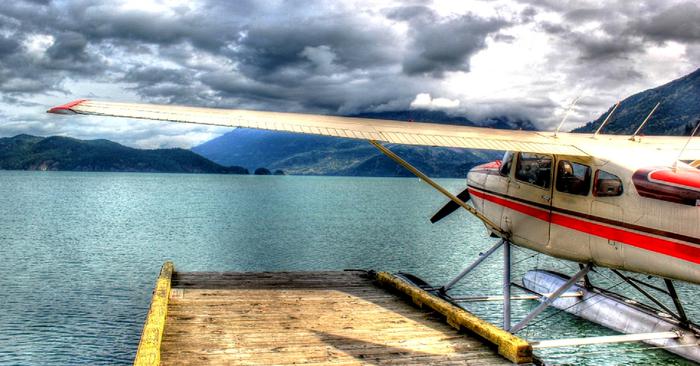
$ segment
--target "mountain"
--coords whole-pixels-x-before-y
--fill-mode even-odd
[[[478,122],[472,121],[462,116],[457,116],[451,115],[443,111],[428,110],[416,109],[418,110],[398,111],[374,112],[362,113],[349,116],[352,117],[406,121],[436,123],[458,125],[487,127],[491,128],[506,129],[532,130],[536,129],[531,121],[522,119],[511,119],[505,116],[494,117]]]
[[[649,135],[689,135],[696,122],[700,117],[700,69],[685,76],[658,87],[635,94],[623,100],[601,132],[607,133],[631,135],[647,116],[657,102],[661,103],[641,133]],[[597,119],[571,132],[594,132],[612,110],[612,106]]]
[[[381,176],[406,176],[411,174],[383,155],[366,141],[289,133],[246,129],[237,129],[193,148],[192,150],[220,164],[245,166],[251,169],[264,166],[272,170],[280,169],[289,174],[322,175]],[[397,145],[392,147],[398,154],[430,176],[464,178],[468,169],[475,165],[501,157],[499,152]],[[413,110],[357,114],[351,117],[398,120],[422,122],[436,122],[459,125],[534,130],[532,123],[526,120],[512,120],[505,117],[493,118],[477,123],[463,117],[451,116],[441,111]]]
[[[225,167],[211,161],[188,150],[180,149],[166,149],[144,150],[130,148],[108,140],[80,140],[72,138],[56,136],[46,138],[28,135],[19,135],[11,138],[0,138],[0,170],[54,170],[77,171],[111,171],[144,172],[201,173],[240,174],[249,174],[246,169],[239,167]]]

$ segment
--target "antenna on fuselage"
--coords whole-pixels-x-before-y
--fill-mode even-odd
[[[660,102],[657,102],[657,103],[641,124],[636,130],[630,138],[629,140],[634,141],[637,135],[643,128],[646,124],[647,122],[654,113],[659,106],[660,106]]]
[[[672,167],[674,172],[677,170],[677,164],[678,162],[681,158],[685,150],[690,143],[690,142],[700,127],[700,120],[699,118],[696,122],[696,126],[695,127],[692,131],[688,139],[683,147],[680,152],[677,159],[674,162]]]
[[[554,137],[556,137],[561,128],[568,117],[571,111],[577,102],[581,97],[581,95],[580,95],[574,99],[567,109],[563,118],[557,128],[554,134]]]
[[[619,100],[605,119],[601,125],[595,132],[593,136],[594,137],[596,137],[602,129],[608,122],[610,118],[621,103]]]

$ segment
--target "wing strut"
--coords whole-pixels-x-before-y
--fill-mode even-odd
[[[506,238],[509,236],[489,219],[479,212],[473,207],[469,205],[459,198],[451,193],[443,187],[438,184],[426,175],[406,161],[378,142],[374,140],[369,140],[369,142],[377,148],[381,152],[405,168],[454,202],[465,209],[486,224],[489,228],[497,233],[501,238]]]

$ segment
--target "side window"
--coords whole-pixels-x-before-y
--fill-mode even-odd
[[[593,195],[599,197],[609,197],[618,196],[622,195],[623,191],[623,185],[621,179],[615,175],[602,170],[597,170],[595,176],[595,182],[593,188]]]
[[[591,168],[585,165],[564,160],[560,160],[557,166],[557,170],[556,187],[557,191],[571,194],[587,196],[589,191],[591,182]]]
[[[499,170],[500,175],[504,176],[508,176],[510,172],[512,165],[514,154],[513,152],[509,151],[507,151],[504,155],[504,156],[502,160],[502,164]]]
[[[551,156],[528,153],[520,153],[516,165],[515,178],[521,181],[545,188],[549,188],[551,181],[551,174],[552,160]]]

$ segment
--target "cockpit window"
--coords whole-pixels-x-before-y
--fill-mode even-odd
[[[510,172],[512,165],[514,154],[513,152],[509,151],[507,151],[504,155],[504,156],[502,160],[502,164],[499,170],[500,175],[504,176],[508,176]]]
[[[551,174],[552,160],[551,156],[528,153],[520,153],[518,158],[516,167],[515,178],[521,181],[545,188],[549,188],[551,181]]]
[[[622,195],[623,191],[623,185],[621,179],[617,176],[608,172],[601,170],[597,170],[595,176],[595,182],[593,188],[593,195],[599,197],[609,197],[618,196]]]
[[[591,168],[585,165],[564,160],[560,160],[557,167],[556,187],[557,191],[571,194],[587,196],[589,191],[591,182]]]

